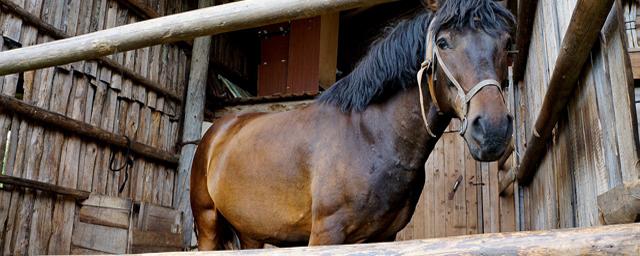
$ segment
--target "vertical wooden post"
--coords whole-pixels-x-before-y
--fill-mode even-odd
[[[211,36],[195,38],[193,49],[190,74],[190,79],[188,85],[186,99],[184,102],[184,111],[183,130],[181,155],[178,170],[177,185],[174,191],[174,207],[183,212],[183,233],[185,246],[190,246],[193,230],[193,217],[191,210],[189,194],[190,184],[190,175],[192,162],[196,149],[197,145],[193,144],[183,144],[186,142],[198,141],[201,137],[202,123],[204,119],[204,113],[206,94],[206,89],[211,43]],[[213,5],[213,0],[199,0],[199,9]]]

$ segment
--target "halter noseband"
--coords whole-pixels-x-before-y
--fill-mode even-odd
[[[430,136],[436,138],[436,135],[432,132],[428,123],[424,103],[424,96],[422,86],[422,80],[425,72],[430,69],[428,82],[429,86],[429,90],[432,100],[438,111],[440,111],[440,109],[435,93],[434,79],[436,71],[436,65],[434,65],[434,60],[442,69],[449,80],[458,90],[458,97],[463,101],[463,111],[462,126],[459,133],[462,137],[466,132],[468,125],[467,117],[469,105],[474,96],[475,96],[484,88],[488,86],[495,86],[499,91],[504,102],[506,102],[499,82],[493,79],[489,79],[481,81],[475,85],[467,93],[453,75],[440,56],[438,48],[435,44],[435,34],[432,28],[432,23],[428,29],[425,59],[421,66],[420,70],[418,71],[417,76],[420,97],[421,111],[422,117],[427,131]]]

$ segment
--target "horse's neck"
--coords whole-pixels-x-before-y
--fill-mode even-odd
[[[436,138],[431,137],[427,132],[423,118],[422,120],[417,86],[409,89],[401,91],[396,95],[385,102],[379,104],[376,110],[371,110],[371,114],[379,116],[378,120],[385,120],[386,126],[378,129],[389,129],[390,131],[384,132],[385,139],[392,145],[392,149],[402,164],[410,168],[418,168],[422,166],[433,149],[446,128],[451,121],[451,117],[446,115],[439,115],[432,106],[429,96],[425,97],[425,108],[427,112],[429,127],[435,133]]]

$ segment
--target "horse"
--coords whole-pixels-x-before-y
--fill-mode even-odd
[[[440,4],[437,10],[419,8],[411,17],[400,20],[375,42],[353,71],[320,95],[315,102],[302,109],[278,113],[256,113],[224,116],[206,132],[197,149],[192,165],[190,196],[200,250],[263,248],[267,244],[283,247],[394,241],[397,234],[411,219],[425,182],[425,162],[452,118],[460,118],[464,124],[461,132],[474,158],[481,161],[495,161],[504,153],[512,135],[512,120],[503,97],[501,81],[505,81],[510,28],[514,25],[514,17],[507,9],[492,0],[449,0]]]

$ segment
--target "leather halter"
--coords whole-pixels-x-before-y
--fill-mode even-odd
[[[440,56],[438,48],[435,44],[435,34],[432,28],[432,25],[429,26],[426,42],[426,50],[425,59],[421,66],[420,70],[418,71],[417,76],[420,97],[421,113],[428,134],[436,139],[436,135],[432,131],[427,120],[426,112],[424,102],[424,96],[422,87],[422,80],[426,71],[427,71],[429,77],[428,79],[429,91],[432,101],[436,107],[436,108],[440,113],[440,108],[436,97],[435,90],[434,79],[436,72],[436,68],[435,61],[439,67],[440,66],[449,80],[458,90],[458,97],[462,100],[463,106],[463,111],[462,126],[459,134],[463,137],[466,132],[468,125],[467,117],[469,105],[474,96],[475,96],[483,89],[488,86],[495,86],[499,91],[504,102],[506,102],[502,91],[501,84],[497,81],[493,79],[488,79],[481,81],[475,85],[467,93],[453,75]]]

